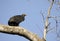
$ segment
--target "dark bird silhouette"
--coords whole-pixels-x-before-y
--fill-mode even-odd
[[[21,14],[23,15],[18,15],[11,17],[8,21],[8,25],[11,26],[19,26],[19,22],[20,23],[25,20],[25,18],[26,14]]]

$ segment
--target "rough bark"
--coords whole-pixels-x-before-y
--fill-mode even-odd
[[[22,27],[15,26],[11,26],[1,25],[0,23],[0,32],[10,34],[22,36],[29,40],[30,41],[42,41],[44,40],[40,38],[34,33],[30,32]]]

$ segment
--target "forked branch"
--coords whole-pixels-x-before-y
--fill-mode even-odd
[[[48,14],[46,18],[45,24],[44,33],[44,37],[43,37],[45,40],[46,41],[46,36],[48,28],[49,21],[48,23],[48,21],[50,16],[50,12],[52,8],[54,1],[55,0],[52,0],[52,1],[49,8],[48,9]]]

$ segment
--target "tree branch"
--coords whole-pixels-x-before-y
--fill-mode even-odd
[[[1,25],[0,23],[0,32],[10,34],[22,36],[26,38],[31,41],[44,41],[35,34],[31,32],[30,32],[27,30],[21,27],[15,26],[11,26]]]
[[[44,37],[43,37],[45,40],[46,41],[46,37],[48,26],[49,22],[48,21],[50,16],[50,12],[52,8],[54,1],[55,0],[52,0],[52,1],[49,8],[48,9],[48,14],[46,18],[45,24],[44,33]]]

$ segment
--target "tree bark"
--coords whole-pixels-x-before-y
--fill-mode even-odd
[[[42,41],[44,40],[40,38],[35,34],[31,32],[30,32],[27,30],[21,27],[17,26],[11,26],[1,25],[0,23],[0,32],[10,34],[22,36],[29,40],[30,41]]]
[[[46,18],[44,30],[44,37],[43,37],[45,41],[46,41],[46,35],[48,31],[49,21],[48,23],[50,15],[50,14],[54,1],[55,0],[52,0],[52,1],[48,9],[48,14]]]

